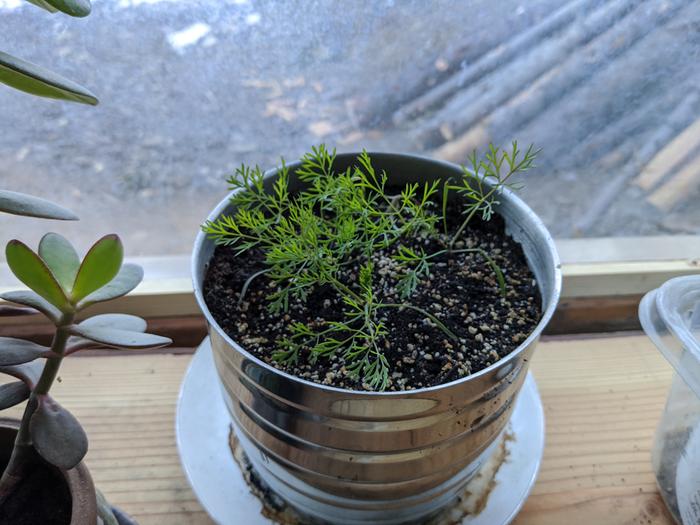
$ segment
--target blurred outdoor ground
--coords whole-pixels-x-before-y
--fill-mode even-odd
[[[16,235],[35,243],[47,229],[66,233],[85,249],[96,236],[115,231],[124,237],[128,254],[187,254],[200,223],[226,192],[225,178],[242,162],[271,168],[283,157],[290,161],[321,141],[344,152],[361,149],[420,153],[463,163],[472,149],[517,140],[524,146],[532,142],[542,149],[537,169],[525,175],[523,195],[558,237],[700,233],[700,3],[689,0],[473,0],[469,1],[377,0],[276,1],[268,0],[97,0],[87,20],[52,15],[19,0],[0,0],[0,50],[48,67],[92,89],[102,101],[97,108],[37,99],[5,88],[0,88],[0,187],[48,197],[79,212],[82,222],[68,225],[0,216],[0,243]]]

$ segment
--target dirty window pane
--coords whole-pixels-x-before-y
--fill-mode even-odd
[[[89,18],[77,20],[50,14],[18,0],[0,0],[1,50],[48,66],[90,87],[102,100],[97,108],[37,99],[0,87],[0,185],[49,197],[79,212],[83,222],[69,225],[0,217],[0,242],[19,235],[34,242],[48,229],[66,232],[84,248],[95,236],[115,230],[125,238],[129,254],[187,254],[200,222],[225,193],[224,179],[240,162],[273,166],[281,156],[294,160],[311,145],[324,142],[346,152],[360,148],[416,152],[464,163],[467,153],[488,143],[533,142],[543,149],[537,169],[526,176],[523,195],[558,237],[699,233],[700,95],[698,89],[700,4],[687,0],[541,0],[403,1],[98,0]]]

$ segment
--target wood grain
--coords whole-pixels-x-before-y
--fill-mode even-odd
[[[516,521],[517,525],[542,525],[570,523],[670,525],[671,521],[658,495],[650,465],[650,445],[671,378],[671,369],[644,336],[634,336],[568,339],[551,338],[540,345],[533,363],[533,369],[544,402],[547,421],[546,451],[538,482]],[[55,396],[83,422],[90,438],[90,449],[86,461],[97,484],[111,501],[133,515],[141,525],[212,525],[188,485],[181,468],[174,436],[174,417],[177,392],[191,355],[122,355],[116,356],[82,357],[66,360],[62,382],[56,385]]]
[[[673,523],[658,494],[650,463],[650,449],[657,422],[662,411],[672,375],[671,368],[644,336],[623,336],[616,337],[563,340],[552,339],[539,348],[533,363],[533,370],[544,402],[547,428],[545,455],[537,483],[515,523],[519,525],[542,525],[570,523],[669,525]]]

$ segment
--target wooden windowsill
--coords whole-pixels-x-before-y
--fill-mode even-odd
[[[515,523],[519,525],[555,525],[571,523],[672,525],[658,493],[650,463],[650,451],[654,430],[662,410],[672,375],[670,367],[646,338],[637,334],[591,338],[548,338],[538,347],[532,366],[545,407],[547,435],[544,459],[536,485]],[[141,525],[212,525],[188,486],[180,464],[174,436],[175,405],[179,386],[192,355],[161,354],[128,356],[116,353],[114,357],[92,356],[66,360],[63,370],[63,382],[56,384],[54,395],[82,421],[90,438],[90,449],[86,462],[96,482],[109,500],[134,516]]]
[[[643,294],[673,277],[700,273],[700,236],[666,236],[658,237],[583,239],[556,240],[562,262],[563,284],[560,306],[546,332],[550,334],[564,334],[629,330],[638,330],[637,307]],[[132,313],[147,318],[153,330],[169,336],[180,346],[197,345],[205,335],[205,326],[192,292],[190,273],[190,257],[182,256],[131,258],[145,268],[145,280],[131,295],[106,304],[98,304],[91,308],[89,315],[108,312]],[[37,338],[48,337],[50,326],[42,325],[41,315],[17,318],[0,318],[0,334]],[[0,292],[15,289],[21,286],[4,263],[0,263]]]

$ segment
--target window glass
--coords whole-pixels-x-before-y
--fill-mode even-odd
[[[676,0],[542,0],[402,1],[98,0],[86,20],[52,15],[20,0],[0,0],[0,50],[49,67],[90,88],[102,101],[96,108],[38,99],[0,86],[0,186],[50,198],[77,211],[83,220],[77,224],[60,224],[0,216],[0,242],[17,235],[35,243],[47,229],[68,233],[83,249],[98,235],[114,231],[124,236],[129,254],[187,254],[199,224],[226,192],[225,179],[241,162],[271,167],[283,156],[292,160],[320,141],[346,152],[360,149],[415,152],[463,163],[470,152],[489,143],[506,144],[513,139],[542,148],[535,170],[525,175],[523,195],[558,237],[697,233],[700,228],[700,92],[698,88],[700,3]]]

